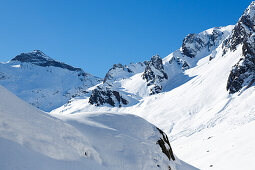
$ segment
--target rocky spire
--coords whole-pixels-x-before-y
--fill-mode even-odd
[[[161,57],[158,55],[156,55],[152,57],[145,69],[144,73],[142,74],[142,78],[147,81],[147,86],[149,86],[150,90],[150,95],[154,94],[159,93],[162,91],[162,87],[163,88],[161,83],[165,80],[169,79],[168,78],[167,74],[165,73]]]

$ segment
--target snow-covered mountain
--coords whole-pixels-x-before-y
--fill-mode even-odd
[[[138,103],[143,98],[147,96],[169,91],[190,80],[189,76],[185,75],[185,71],[196,66],[197,62],[201,59],[209,55],[210,55],[209,59],[211,60],[216,56],[215,50],[226,38],[231,32],[234,26],[228,26],[226,27],[218,27],[206,30],[198,34],[190,34],[184,38],[182,47],[163,59],[163,61],[159,55],[152,56],[151,60],[124,66],[120,64],[116,64],[109,70],[104,79],[104,82],[98,88],[94,89],[90,98],[89,103],[98,106],[107,105],[119,107],[124,105],[131,106]]]
[[[23,53],[18,55],[8,62],[4,63],[0,63],[0,84],[24,100],[33,105],[45,111],[50,111],[67,103],[69,99],[75,96],[80,95],[87,93],[87,89],[101,82],[101,79],[91,75],[83,71],[82,69],[73,67],[64,63],[56,61],[46,55],[42,52],[38,50],[34,50],[33,52],[27,53]]]
[[[180,160],[173,153],[167,135],[162,131],[143,119],[134,115],[123,114],[97,113],[84,114],[81,112],[72,116],[68,115],[57,115],[60,119],[51,116],[26,103],[0,86],[0,154],[0,169],[49,170],[49,169],[56,170],[70,169],[77,170],[85,169],[96,170],[143,169],[145,170],[150,169],[167,169],[177,170],[196,169]]]
[[[251,132],[255,129],[255,107],[253,103],[255,100],[254,76],[255,66],[255,48],[254,44],[255,26],[255,2],[252,2],[238,21],[236,25],[223,27],[218,27],[209,29],[198,34],[190,34],[184,38],[182,47],[161,60],[159,56],[153,56],[151,60],[143,63],[139,68],[137,72],[128,70],[129,66],[123,66],[121,72],[114,68],[110,70],[111,77],[109,82],[105,81],[99,86],[98,93],[93,96],[95,102],[90,102],[91,97],[86,97],[73,100],[69,103],[53,111],[54,114],[73,114],[79,111],[88,112],[109,112],[128,113],[135,114],[144,118],[164,130],[168,135],[181,158],[202,169],[255,169],[254,145],[255,139]],[[106,96],[103,92],[105,88],[112,93]],[[122,98],[128,101],[124,103],[119,102],[116,98]],[[159,61],[156,67],[152,64],[155,59]],[[107,100],[100,102],[100,97]],[[109,104],[109,100],[113,101],[113,104]],[[113,94],[117,92],[119,97]]]
[[[189,163],[201,169],[244,169],[253,170],[255,166],[255,154],[254,149],[255,137],[252,133],[255,129],[255,107],[253,103],[255,99],[255,38],[255,2],[252,2],[235,25],[212,28],[197,34],[190,34],[185,37],[180,48],[162,59],[159,55],[155,55],[148,61],[128,65],[116,64],[109,70],[103,81],[65,64],[57,62],[43,54],[44,57],[37,57],[36,53],[42,53],[38,51],[27,54],[25,59],[21,56],[0,65],[0,83],[21,98],[30,103],[44,110],[51,110],[52,115],[65,121],[92,141],[90,145],[94,154],[98,153],[105,162],[106,167],[140,169],[143,164],[145,169],[153,169],[156,163],[161,160],[159,167],[167,167],[167,154],[153,161],[155,154],[163,154],[154,147],[160,147],[154,143],[160,144],[152,134],[156,133],[163,140],[161,131],[146,122],[144,126],[136,116],[141,117],[163,130],[168,136],[169,140],[173,145],[173,152]],[[171,168],[178,167],[178,163],[170,161]],[[95,137],[95,133],[102,135],[102,142]],[[145,158],[137,156],[141,153],[145,155],[151,155]],[[132,155],[134,159],[130,160],[129,152],[138,154]],[[132,150],[125,153],[127,147]],[[110,159],[105,153],[109,151]],[[143,162],[149,158],[148,164]],[[137,116],[126,115],[126,113],[132,114]],[[117,164],[112,160],[119,160]],[[113,135],[115,142],[111,140]],[[129,138],[135,139],[129,142]],[[112,142],[114,146],[108,144]],[[144,143],[145,147],[141,147]]]

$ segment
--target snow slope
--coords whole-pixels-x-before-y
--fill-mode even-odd
[[[176,149],[174,151],[183,159],[192,164],[200,169],[225,170],[233,170],[238,169],[253,170],[255,167],[254,163],[255,159],[254,155],[255,145],[254,147],[255,137],[254,133],[255,127],[255,121],[250,121],[249,123],[245,123],[240,126],[229,126],[229,124],[224,124],[216,126],[213,128],[208,128],[202,131],[198,132],[186,137],[184,136],[172,142],[172,146]],[[196,153],[191,156],[190,153]]]
[[[251,170],[255,168],[255,163],[254,159],[255,155],[254,148],[255,139],[252,133],[254,131],[255,109],[253,102],[255,101],[254,72],[254,56],[255,52],[254,41],[255,2],[252,2],[236,25],[232,26],[210,29],[202,33],[189,35],[185,39],[181,48],[163,59],[164,70],[168,75],[168,81],[164,87],[163,93],[141,97],[137,104],[120,107],[109,107],[109,105],[95,106],[88,103],[88,98],[73,99],[70,103],[63,106],[53,111],[54,114],[73,114],[79,112],[114,112],[135,114],[144,118],[162,129],[166,132],[173,143],[177,153],[183,159],[201,169],[246,169]],[[141,72],[128,78],[116,82],[116,83],[123,83],[119,86],[122,91],[127,91],[136,95],[136,91],[144,92],[145,88],[142,84]],[[230,92],[227,88],[227,84],[232,77],[232,73],[242,86],[234,93]],[[211,33],[216,29],[221,38],[217,39],[216,43],[208,43],[211,37],[215,37]]]
[[[88,169],[106,169],[110,170],[127,169],[168,169],[169,165],[174,170],[196,169],[175,157],[175,161],[171,160],[162,152],[160,147],[156,142],[163,137],[157,128],[143,119],[134,115],[105,113],[89,114],[78,113],[74,115],[56,115],[63,120],[51,116],[24,102],[0,86],[0,153],[0,169],[17,169],[32,170],[36,169],[41,170],[52,169],[56,170],[71,169],[75,170]]]
[[[33,52],[27,53],[23,53],[17,56],[10,61],[6,63],[0,63],[0,84],[27,102],[45,111],[49,111],[58,107],[59,107],[68,102],[69,99],[75,96],[79,95],[83,95],[87,93],[86,90],[91,87],[101,82],[101,79],[84,72],[81,68],[75,68],[66,64],[56,61],[50,58],[42,52],[38,50],[34,50]]]
[[[70,103],[63,106],[53,111],[53,113],[63,114],[76,114],[76,112],[121,112],[135,114],[144,118],[164,130],[168,135],[174,146],[174,151],[184,160],[200,169],[243,169],[255,169],[254,151],[248,148],[254,148],[255,139],[251,134],[255,126],[247,124],[254,124],[255,117],[253,101],[255,101],[255,90],[254,86],[239,93],[235,94],[230,94],[226,89],[227,80],[233,65],[239,61],[241,50],[241,46],[234,52],[230,52],[222,57],[222,49],[218,47],[217,54],[213,60],[209,61],[209,56],[201,59],[195,67],[185,71],[185,74],[191,79],[184,84],[170,91],[147,97],[141,99],[139,103],[133,106],[117,108],[117,107],[102,106],[98,107],[88,104],[88,99],[75,99]],[[212,135],[213,139],[207,140]]]
[[[91,166],[91,168],[97,169],[102,161],[99,154],[89,142],[87,137],[73,127],[37,109],[21,100],[1,86],[0,87],[0,144],[0,148],[1,152],[0,157],[0,169],[65,169],[69,169],[73,166],[80,170],[82,167]],[[87,155],[83,155],[86,151]]]

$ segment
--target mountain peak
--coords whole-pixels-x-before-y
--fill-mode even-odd
[[[253,18],[255,14],[255,1],[252,1],[250,5],[248,6],[244,12],[245,13],[241,16],[251,16],[249,17]]]
[[[26,53],[22,53],[13,58],[11,61],[18,61],[24,63],[29,63],[40,66],[45,67],[54,66],[52,67],[57,67],[70,70],[71,71],[82,71],[82,69],[73,67],[64,63],[57,61],[54,60],[41,51],[39,50],[33,50],[32,52]]]
[[[29,62],[33,63],[40,62],[44,62],[50,60],[54,61],[52,60],[54,59],[52,59],[46,55],[46,54],[39,50],[33,50],[32,52],[24,53],[22,53],[13,58],[11,61]]]
[[[36,56],[40,56],[46,59],[50,59],[53,60],[44,53],[40,50],[36,50],[38,49],[34,50],[32,52],[30,52]]]
[[[254,31],[255,29],[254,30],[255,23],[254,18],[255,20],[255,1],[253,1],[246,9],[243,14],[238,21],[237,25],[239,24],[243,24],[250,29]]]
[[[230,37],[226,39],[223,43],[223,49],[224,47],[223,54],[224,55],[229,49],[234,52],[239,44],[244,44],[244,43],[249,41],[255,31],[255,1],[253,1],[246,9],[243,14],[238,21],[233,30]]]
[[[150,61],[150,64],[154,66],[155,68],[159,70],[163,69],[163,65],[161,57],[157,54],[153,56],[152,57]]]

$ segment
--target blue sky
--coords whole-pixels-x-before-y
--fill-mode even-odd
[[[60,0],[1,0],[0,11],[0,61],[7,61],[22,52],[28,52],[38,48],[51,57],[77,67],[81,67],[86,71],[102,78],[110,67],[115,63],[127,64],[131,62],[137,62],[147,60],[154,54],[159,54],[162,58],[180,47],[183,39],[188,33],[198,33],[206,29],[217,26],[223,26],[235,24],[245,9],[252,2],[245,0],[216,0],[212,1],[204,0]]]

